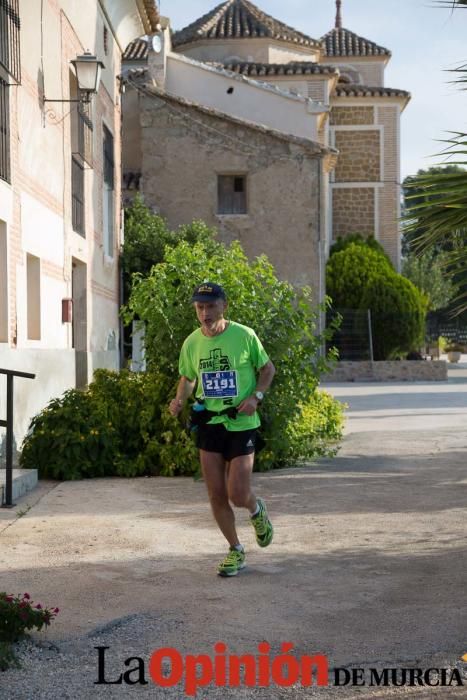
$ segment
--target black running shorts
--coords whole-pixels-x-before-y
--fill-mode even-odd
[[[199,449],[209,452],[221,453],[226,461],[230,461],[236,457],[251,454],[255,452],[255,448],[257,436],[257,430],[253,429],[241,431],[228,431],[223,424],[207,425],[198,427],[197,436],[197,445]]]

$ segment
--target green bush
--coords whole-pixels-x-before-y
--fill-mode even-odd
[[[297,292],[289,283],[278,280],[273,268],[264,255],[249,263],[238,241],[227,247],[214,241],[205,242],[199,241],[192,246],[183,241],[175,248],[166,250],[164,262],[154,267],[148,277],[136,276],[131,297],[124,314],[127,323],[137,316],[145,326],[145,340],[146,358],[149,368],[166,376],[174,387],[178,378],[178,357],[183,341],[198,325],[190,300],[193,289],[198,282],[208,279],[222,284],[228,292],[230,310],[227,316],[256,329],[277,369],[275,380],[261,408],[263,435],[267,444],[257,461],[257,469],[277,467],[287,463],[294,449],[293,438],[288,429],[301,415],[302,405],[307,403],[315,393],[321,373],[328,368],[331,357],[323,357],[320,352],[324,338],[318,331],[318,312],[312,309],[310,291],[307,287]],[[185,452],[188,448],[179,423],[170,426],[170,442],[166,442],[163,452],[165,469],[179,473],[184,469]],[[173,390],[166,395],[167,404],[173,396]]]
[[[361,234],[355,233],[343,237],[339,236],[334,244],[330,247],[330,256],[347,248],[352,244],[360,245],[379,253],[390,263],[391,267],[393,267],[391,260],[383,247],[374,237],[370,235],[365,237]]]
[[[344,405],[338,402],[329,394],[322,390],[317,390],[312,396],[309,401],[301,406],[301,413],[293,423],[289,425],[292,449],[291,456],[294,460],[302,460],[331,454],[337,450],[337,445],[342,436],[344,417],[343,413]]]
[[[389,275],[396,274],[390,262],[376,250],[358,243],[351,243],[343,249],[335,253],[329,258],[326,269],[326,292],[331,297],[333,308],[356,309],[362,308],[362,297],[371,286],[373,280],[385,272]]]
[[[53,401],[31,421],[30,428],[22,447],[21,466],[25,468],[37,468],[41,478],[70,479],[111,476],[130,477],[159,474],[168,475],[174,472],[171,456],[172,432],[179,424],[168,414],[166,398],[175,389],[163,375],[154,372],[134,373],[127,370],[116,372],[97,369],[94,380],[86,391],[69,390],[60,398]],[[177,473],[194,473],[197,467],[196,450],[186,435],[181,437],[179,449],[185,444],[184,459]]]
[[[328,260],[326,274],[327,292],[331,298],[333,307],[337,309],[370,309],[372,324],[374,360],[388,359],[401,353],[405,353],[418,346],[423,339],[426,309],[426,299],[418,289],[407,279],[395,272],[387,257],[371,247],[354,242],[335,253]]]
[[[118,436],[107,414],[107,408],[104,404],[91,400],[90,393],[72,389],[65,392],[62,397],[54,399],[38,414],[31,421],[28,433],[23,443],[20,461],[22,468],[37,468],[40,478],[65,479],[78,479],[86,477],[106,476],[113,473],[114,465],[118,452]]]
[[[373,344],[374,359],[387,359],[407,352],[413,348],[420,347],[424,339],[426,309],[425,300],[420,291],[407,279],[395,273],[391,275],[383,274],[373,279],[370,287],[366,289],[361,301],[362,308],[369,308],[371,313]]]

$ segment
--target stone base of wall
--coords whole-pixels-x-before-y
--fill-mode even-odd
[[[373,362],[367,361],[342,361],[337,364],[332,372],[323,376],[323,383],[350,382],[360,382],[373,381],[377,382],[404,381],[447,381],[447,363],[443,361],[377,361]]]

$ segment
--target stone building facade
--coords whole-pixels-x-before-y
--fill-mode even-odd
[[[342,26],[341,0],[336,1],[335,26],[322,37],[315,39],[269,16],[248,0],[227,0],[173,36],[165,54],[166,67],[173,77],[169,87],[162,85],[155,71],[149,71],[159,87],[179,96],[234,116],[242,98],[232,82],[230,104],[223,91],[214,86],[205,73],[204,82],[194,89],[192,81],[189,96],[186,82],[175,79],[183,72],[181,59],[243,80],[247,84],[263,85],[308,101],[308,138],[338,152],[337,166],[328,172],[322,183],[321,218],[324,223],[325,252],[337,237],[354,233],[373,234],[382,244],[398,270],[400,263],[400,236],[398,220],[400,213],[400,116],[411,96],[405,91],[384,86],[384,72],[391,55],[390,51]],[[142,67],[154,60],[152,38],[134,41],[125,52],[124,63],[127,69]],[[250,107],[248,121],[277,129],[265,115]],[[284,119],[281,131],[291,134],[299,124],[299,114]],[[165,212],[166,202],[160,199],[161,212]],[[281,231],[273,233],[281,242]]]
[[[174,228],[195,219],[201,219],[218,230],[220,238],[227,243],[238,239],[249,257],[254,257],[266,252],[282,278],[298,286],[312,284],[315,299],[322,295],[320,276],[323,234],[320,214],[322,169],[332,165],[333,153],[315,142],[271,130],[164,93],[156,88],[147,87],[139,103],[142,128],[142,187],[146,203],[152,205],[163,202],[163,214]],[[238,211],[234,213],[223,210],[221,183],[237,179],[239,202]]]

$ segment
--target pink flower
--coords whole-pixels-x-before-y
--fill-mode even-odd
[[[59,613],[59,609],[57,606],[55,609],[54,607],[54,612],[55,614]]]
[[[42,607],[41,604],[38,604],[34,607],[39,610],[43,608]]]
[[[9,595],[7,597],[6,595],[5,601],[9,603],[13,602],[14,599],[13,596]]]
[[[27,593],[24,593],[23,598],[27,600],[29,600],[31,596]]]

